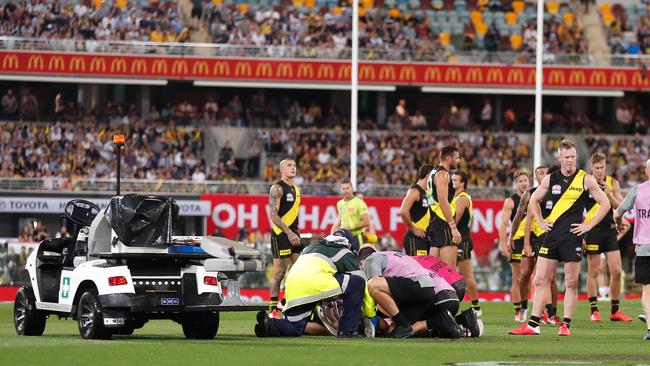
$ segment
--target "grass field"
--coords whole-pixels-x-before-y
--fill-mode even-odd
[[[633,323],[623,324],[606,321],[599,324],[587,322],[588,306],[584,303],[580,304],[572,326],[572,337],[562,339],[556,335],[558,327],[543,326],[541,336],[514,337],[507,335],[507,330],[519,324],[513,322],[511,305],[503,303],[482,303],[486,333],[481,339],[456,340],[412,339],[402,340],[368,339],[338,340],[332,337],[305,337],[297,339],[275,338],[258,339],[253,335],[254,313],[226,313],[221,315],[221,324],[217,338],[210,341],[189,341],[184,338],[180,326],[170,321],[151,321],[131,336],[115,336],[111,341],[86,341],[79,337],[75,321],[49,318],[44,336],[38,337],[18,337],[13,329],[12,304],[0,304],[0,365],[257,365],[261,366],[274,365],[425,365],[481,362],[485,365],[512,364],[591,364],[650,365],[650,343],[642,340],[646,328],[636,318],[641,309],[639,301],[626,301],[622,309],[635,318]],[[608,303],[600,303],[603,319],[608,312]]]

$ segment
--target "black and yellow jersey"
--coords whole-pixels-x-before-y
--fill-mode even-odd
[[[615,222],[613,218],[613,207],[605,216],[595,227],[594,229],[603,230],[610,230],[615,229]],[[587,214],[585,222],[590,222],[594,217],[600,206],[594,199],[592,194],[589,193],[586,206]],[[605,183],[613,193],[613,180],[611,176],[606,176]]]
[[[453,198],[451,204],[451,209],[455,216],[456,209],[457,205],[457,200],[461,197],[465,197],[468,199],[469,203],[462,215],[460,220],[457,225],[457,227],[462,237],[467,237],[470,235],[470,231],[472,223],[473,215],[473,205],[471,197],[467,192],[461,192]]]
[[[559,235],[575,239],[576,235],[570,232],[571,225],[577,223],[582,223],[584,211],[588,198],[584,184],[587,173],[580,169],[570,176],[564,176],[560,170],[552,173],[549,177],[549,186],[548,191],[541,203],[542,216],[545,220],[553,223],[553,227],[549,233],[555,236]]]
[[[291,186],[281,180],[275,183],[283,189],[283,194],[280,201],[280,205],[278,214],[285,225],[293,232],[298,233],[300,197],[300,191],[298,186],[294,185]],[[278,235],[282,233],[282,230],[274,223],[273,228],[274,233]]]
[[[422,230],[426,231],[429,225],[430,217],[429,202],[427,197],[426,192],[419,184],[414,184],[409,188],[418,190],[419,199],[414,202],[409,211],[410,216],[413,223],[416,228]]]
[[[527,208],[524,208],[525,215],[523,216],[518,228],[515,232],[513,236],[513,240],[518,240],[523,238],[525,233],[525,222],[527,218]],[[544,234],[544,232],[538,225],[536,220],[532,217],[531,231],[537,238]],[[529,190],[529,196],[530,198],[538,187],[534,187]]]
[[[513,200],[514,204],[514,206],[510,216],[510,223],[512,224],[516,215],[517,210],[519,206],[521,200],[521,196],[517,193],[513,193],[509,198]]]
[[[429,202],[430,208],[435,215],[441,219],[446,222],[447,221],[440,207],[438,200],[436,188],[434,183],[435,175],[440,172],[447,171],[443,166],[439,165],[430,173],[427,183],[428,200]],[[448,201],[450,204],[454,197],[455,191],[452,182],[450,178],[448,186]],[[451,214],[453,218],[454,213],[452,209]]]

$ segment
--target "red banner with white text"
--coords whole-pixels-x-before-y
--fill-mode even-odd
[[[264,195],[245,195],[207,194],[201,196],[201,200],[211,200],[211,213],[207,221],[207,234],[212,233],[218,226],[228,238],[232,238],[237,236],[239,229],[244,228],[265,232],[269,230],[271,226],[268,211],[268,197]],[[500,221],[503,202],[498,200],[474,200],[472,235],[475,245],[475,253],[480,256],[487,255],[493,243],[498,237],[497,229]],[[336,203],[341,197],[334,197],[302,196],[299,218],[299,226],[302,233],[308,233],[319,234],[328,233],[338,217]],[[399,214],[399,210],[402,199],[394,197],[365,197],[364,200],[369,207],[370,217],[376,228],[377,233],[380,238],[386,233],[390,233],[400,246],[406,229]]]

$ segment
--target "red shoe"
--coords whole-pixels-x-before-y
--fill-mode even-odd
[[[282,319],[283,317],[280,312],[276,309],[272,309],[274,310],[268,314],[269,318],[276,319]]]
[[[626,315],[619,310],[617,310],[616,313],[612,314],[610,314],[610,320],[612,321],[631,322],[632,320],[632,318]]]
[[[509,331],[509,334],[514,335],[540,335],[540,327],[532,327],[526,323],[527,324],[522,324],[519,328],[513,329]]]
[[[545,311],[544,311],[540,319],[540,324],[547,324],[549,320],[548,313]]]
[[[553,316],[548,319],[548,324],[556,326],[562,324],[562,320],[556,315]]]
[[[594,311],[591,315],[590,319],[592,323],[593,322],[601,322],[601,318],[598,311]]]
[[[567,323],[562,323],[558,333],[559,336],[568,336],[572,335],[570,333],[569,327]]]

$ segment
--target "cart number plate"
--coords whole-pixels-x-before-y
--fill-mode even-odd
[[[179,298],[162,298],[161,300],[161,304],[164,305],[179,305]]]

